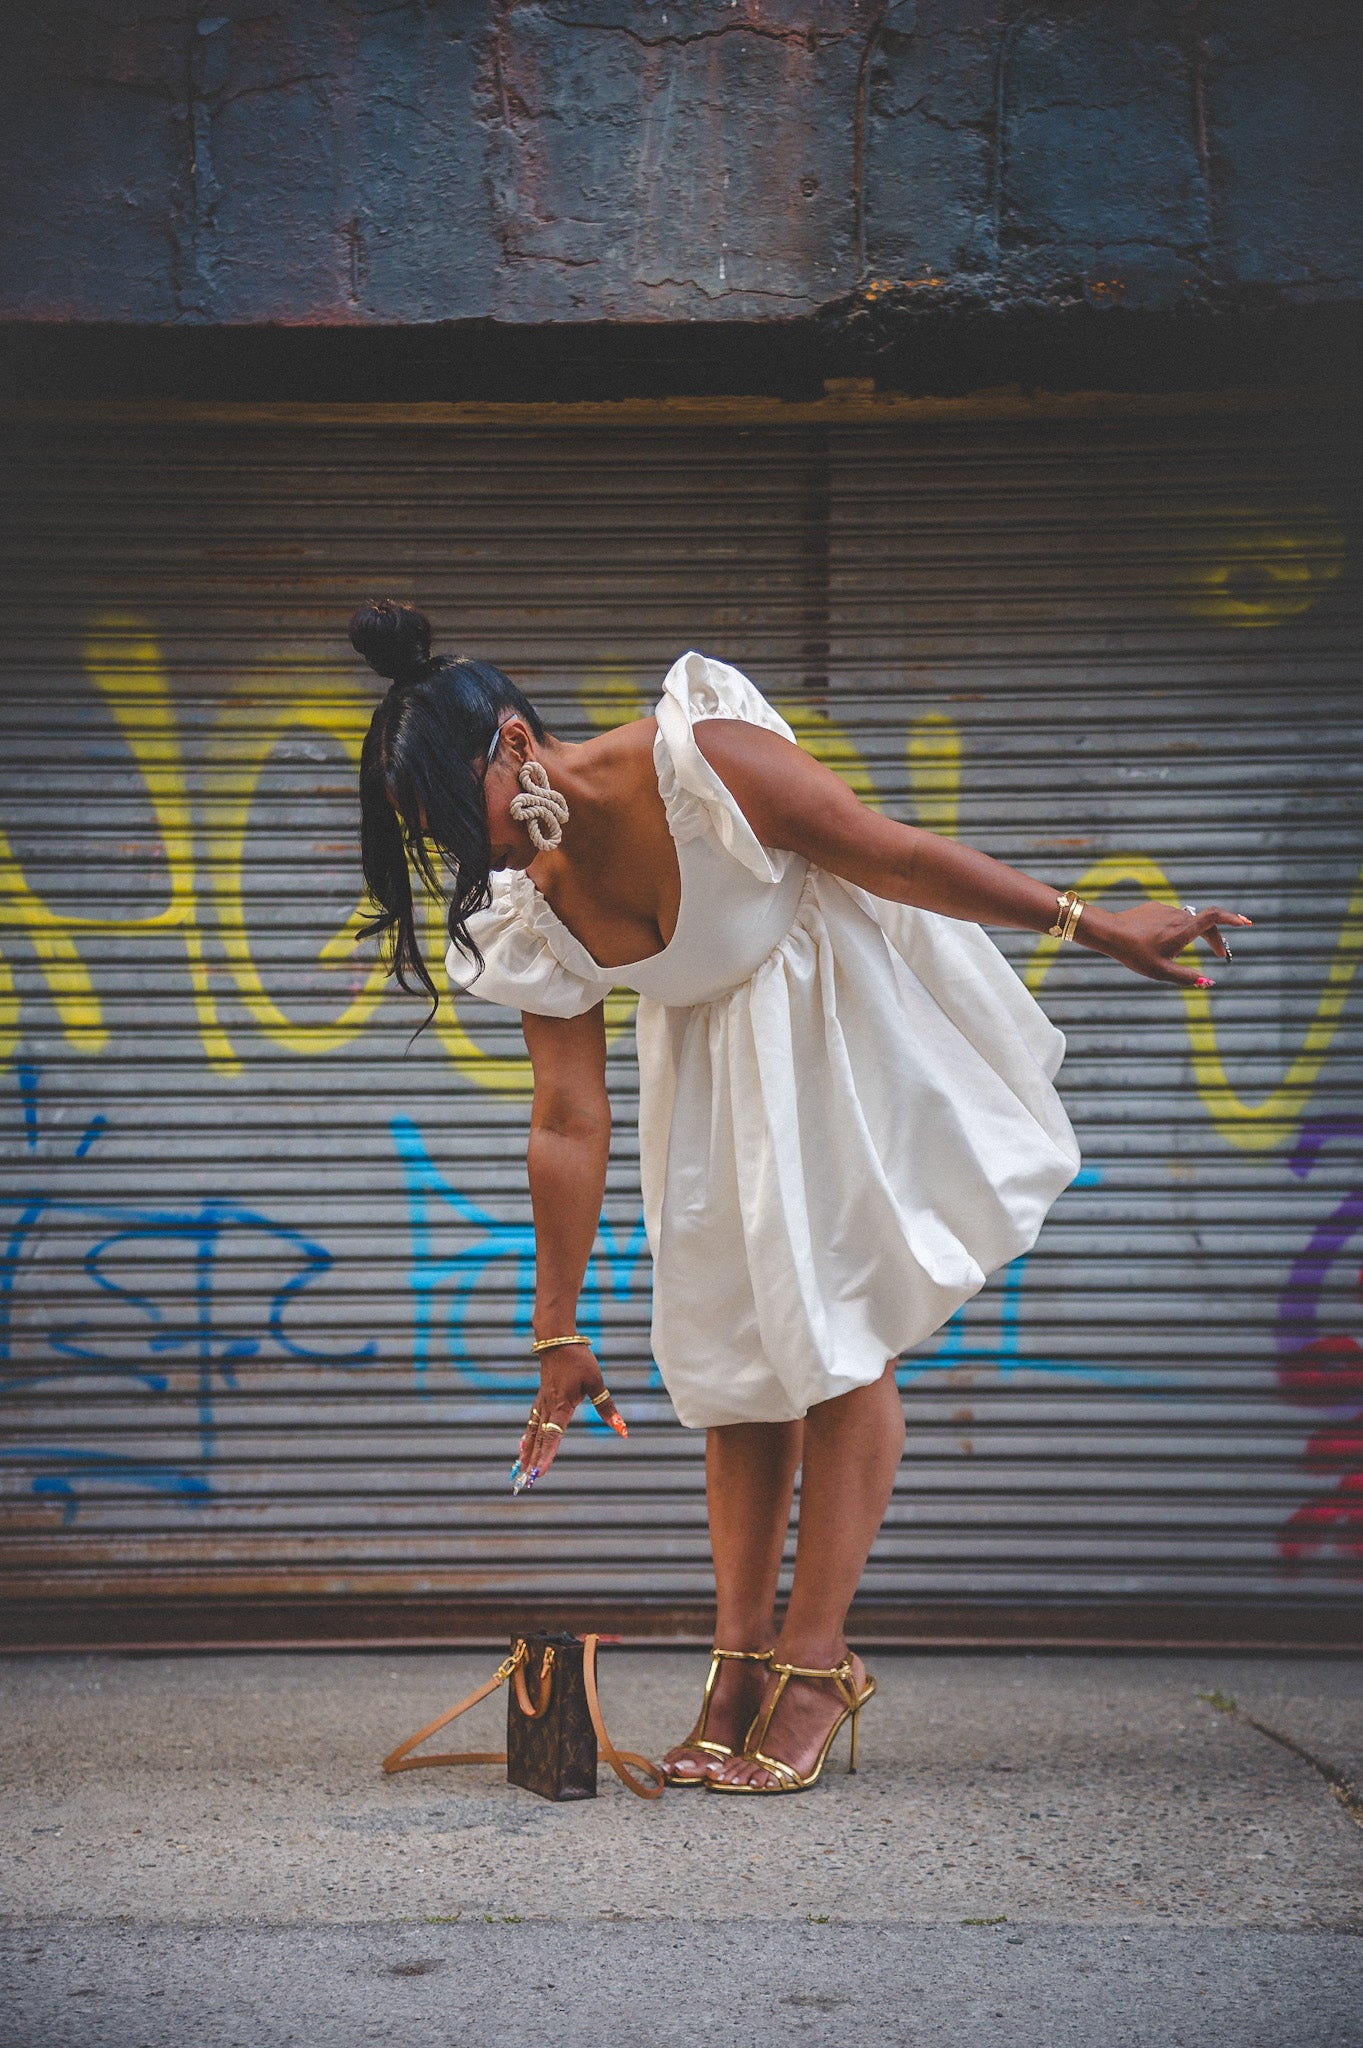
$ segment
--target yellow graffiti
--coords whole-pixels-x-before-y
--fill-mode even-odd
[[[1185,610],[1209,623],[1239,628],[1263,628],[1279,625],[1307,611],[1340,573],[1345,561],[1344,537],[1338,528],[1303,524],[1295,531],[1283,531],[1253,511],[1228,515],[1223,528],[1204,537],[1185,597]]]
[[[533,1090],[533,1073],[528,1055],[494,1055],[479,1046],[462,1024],[456,1000],[441,1000],[433,1025],[450,1060],[461,1077],[499,1094],[526,1096]],[[440,987],[445,977],[444,959],[448,943],[444,901],[426,891],[425,956],[433,978]]]
[[[104,918],[59,912],[30,884],[6,837],[0,831],[0,930],[21,932],[43,976],[66,1042],[79,1053],[99,1053],[109,1042],[104,1013],[79,945],[82,936],[175,933],[184,946],[203,1051],[217,1072],[237,1073],[242,1065],[218,1016],[200,917],[194,814],[174,706],[159,648],[146,625],[116,615],[96,622],[85,647],[87,669],[126,739],[157,821],[170,884],[166,906],[147,916]],[[290,1016],[268,991],[252,954],[244,882],[251,817],[268,763],[284,735],[295,730],[320,734],[355,766],[370,712],[369,700],[344,675],[298,660],[247,674],[230,688],[209,736],[201,820],[213,910],[227,971],[255,1025],[289,1051],[310,1056],[338,1050],[369,1025],[387,990],[380,962],[361,963],[355,951],[359,904],[319,947],[315,958],[352,976],[350,996],[331,1020],[310,1023]],[[1242,1101],[1227,1077],[1206,991],[1181,990],[1196,1086],[1219,1133],[1243,1152],[1270,1151],[1298,1125],[1334,1039],[1363,953],[1363,881],[1359,875],[1303,1045],[1277,1087],[1259,1104]],[[907,737],[909,784],[917,818],[927,828],[954,835],[959,804],[961,745],[959,730],[945,713],[925,712],[914,719]],[[434,1029],[460,1077],[505,1098],[529,1095],[534,1080],[527,1056],[487,1051],[464,1024],[457,1003],[442,1000]],[[799,699],[777,701],[803,746],[842,776],[863,802],[881,802],[864,756],[838,721]],[[1100,859],[1075,885],[1086,898],[1131,884],[1155,900],[1175,905],[1180,897],[1157,862],[1129,853]],[[610,664],[585,679],[580,702],[600,731],[648,713],[633,677],[622,664]],[[22,1024],[12,963],[0,951],[0,1063],[15,1058]],[[443,980],[444,905],[432,898],[426,905],[425,942],[433,976]],[[619,989],[607,1001],[605,1022],[612,1043],[628,1028],[638,998]],[[1029,989],[1039,991],[1059,950],[1059,941],[1041,939],[1025,976]]]
[[[841,776],[861,801],[874,808],[880,808],[882,800],[863,756],[842,726],[821,710],[799,699],[780,697],[772,700],[776,708],[791,727],[798,742],[815,758]]]
[[[590,722],[599,729],[605,731],[652,715],[653,705],[646,702],[630,669],[623,663],[608,661],[587,674],[579,691],[579,700]]]
[[[246,676],[233,686],[218,716],[210,742],[204,786],[208,824],[205,832],[216,912],[225,956],[243,1002],[262,1029],[281,1046],[300,1054],[323,1054],[347,1045],[369,1021],[384,997],[387,977],[381,961],[372,960],[362,986],[336,1018],[326,1023],[292,1020],[268,994],[254,960],[246,921],[243,879],[248,829],[262,774],[281,738],[290,731],[315,731],[336,743],[356,770],[373,706],[347,678],[299,661]],[[356,970],[358,929],[364,908],[358,902],[337,932],[325,940],[316,956],[320,962]]]
[[[1342,1011],[1363,955],[1363,875],[1361,871],[1346,911],[1316,1011],[1298,1053],[1278,1087],[1261,1104],[1248,1104],[1235,1093],[1222,1063],[1208,992],[1189,986],[1181,988],[1195,1079],[1199,1093],[1222,1138],[1244,1152],[1270,1151],[1283,1143],[1297,1126],[1340,1025]],[[1144,856],[1115,854],[1098,861],[1072,885],[1087,900],[1126,884],[1133,884],[1151,898],[1177,907],[1181,899],[1158,864]],[[1033,994],[1038,993],[1062,945],[1048,936],[1041,938],[1023,979]]]
[[[958,727],[947,714],[930,711],[917,717],[911,724],[907,748],[910,789],[915,805],[917,820],[923,828],[954,838],[957,831],[960,781],[961,741]]]
[[[158,645],[142,622],[119,615],[97,621],[84,649],[87,671],[106,699],[139,766],[158,823],[169,875],[170,900],[164,912],[147,919],[101,924],[100,929],[130,931],[171,928],[180,930],[188,961],[193,998],[205,1052],[211,1064],[234,1072],[239,1065],[217,1018],[199,922],[191,803],[171,692]]]
[[[5,835],[0,831],[0,926],[22,930],[37,959],[70,1047],[87,1054],[101,1052],[108,1040],[101,1006],[70,930],[81,922],[54,912],[28,883]],[[0,1061],[9,1064],[18,1048],[20,1007],[11,969],[0,954]]]
[[[169,878],[169,901],[162,911],[143,917],[113,919],[55,913],[28,883],[6,840],[0,834],[0,924],[24,931],[42,970],[67,1041],[76,1051],[99,1052],[107,1041],[102,1009],[74,937],[78,932],[131,936],[162,930],[179,930],[185,948],[194,1003],[205,1053],[214,1068],[231,1073],[240,1068],[217,1016],[199,921],[190,797],[171,695],[158,647],[141,621],[115,615],[97,621],[84,649],[88,673],[105,698],[138,765],[157,820]],[[0,1056],[12,1058],[17,1020],[7,987],[2,1013],[10,1018]]]

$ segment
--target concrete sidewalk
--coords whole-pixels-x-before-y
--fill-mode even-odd
[[[0,1663],[7,1784],[0,1898],[6,2048],[367,2042],[483,2044],[510,2026],[556,2043],[835,2042],[1162,2048],[1184,2040],[1232,2048],[1363,2048],[1363,1803],[1350,1806],[1346,1781],[1363,1782],[1363,1661],[1225,1656],[881,1655],[870,1659],[882,1689],[864,1717],[862,1770],[793,1799],[732,1800],[685,1792],[645,1806],[604,1776],[596,1803],[555,1807],[507,1787],[494,1766],[382,1778],[384,1752],[493,1668],[490,1654],[327,1654],[190,1657],[22,1657]],[[656,1754],[689,1725],[705,1664],[698,1653],[614,1651],[604,1659],[605,1708],[617,1741]],[[498,1746],[502,1696],[460,1725],[456,1741]],[[1247,1715],[1298,1746],[1299,1756],[1250,1725]]]

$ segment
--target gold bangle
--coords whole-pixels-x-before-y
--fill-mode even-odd
[[[554,1337],[532,1341],[531,1350],[534,1354],[565,1346],[581,1344],[590,1347],[590,1340],[579,1332],[566,1336]]]
[[[1058,898],[1056,921],[1049,929],[1047,935],[1063,942],[1072,940],[1080,917],[1087,906],[1072,889],[1067,889]]]

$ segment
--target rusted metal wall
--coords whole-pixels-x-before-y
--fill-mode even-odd
[[[1363,1409],[1358,1288],[1360,894],[1357,447],[1328,409],[1058,402],[1008,408],[847,400],[812,406],[205,411],[31,416],[7,428],[0,810],[0,1141],[3,1145],[4,1592],[22,1629],[79,1636],[102,1603],[136,1604],[143,1638],[257,1602],[330,1603],[334,1632],[391,1633],[525,1603],[701,1614],[707,1590],[700,1440],[673,1422],[650,1365],[627,1005],[612,1015],[611,1083],[619,1114],[607,1204],[582,1307],[632,1430],[627,1447],[591,1421],[574,1430],[550,1486],[513,1502],[505,1475],[523,1408],[533,1251],[523,1167],[527,1071],[515,1018],[465,1000],[409,1048],[417,1011],[384,991],[349,940],[357,892],[355,758],[375,695],[342,634],[359,595],[413,595],[434,614],[443,644],[504,663],[569,735],[647,710],[674,655],[694,644],[745,667],[865,798],[1093,895],[1231,901],[1257,921],[1212,993],[1157,989],[1089,955],[1014,935],[1003,946],[1071,1039],[1061,1083],[1087,1162],[1040,1241],[902,1369],[910,1448],[865,1590],[885,1617],[937,1603],[1130,1606],[1253,1602],[1281,1614],[1355,1604],[1363,1572]]]
[[[395,7],[225,1],[214,10],[28,3],[6,8],[6,62],[0,86],[0,170],[8,183],[0,319],[110,322],[775,321],[828,311],[879,332],[937,310],[1209,307],[1248,313],[1272,303],[1358,301],[1363,270],[1356,124],[1363,29],[1349,0],[1153,0],[1020,6],[1015,0],[594,0],[445,0]]]

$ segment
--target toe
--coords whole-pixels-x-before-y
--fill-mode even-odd
[[[691,1751],[683,1750],[671,1754],[664,1759],[664,1768],[674,1776],[700,1779],[712,1774],[716,1760]]]

